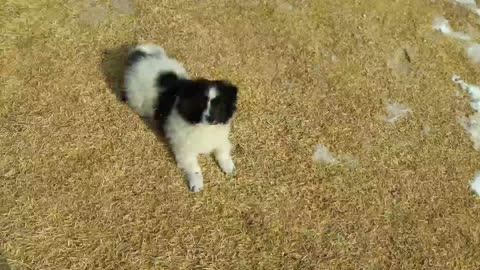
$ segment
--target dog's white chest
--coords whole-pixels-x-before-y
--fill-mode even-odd
[[[228,139],[230,128],[230,124],[222,125],[214,125],[202,124],[192,125],[183,120],[175,109],[165,123],[165,128],[166,134],[172,146],[176,150],[181,150],[181,152],[186,152],[202,154],[209,154],[223,144],[229,143]]]

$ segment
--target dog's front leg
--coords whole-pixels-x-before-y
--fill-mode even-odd
[[[179,167],[183,169],[186,175],[187,180],[190,191],[195,192],[200,192],[203,188],[203,178],[200,166],[199,167],[197,156],[195,155],[180,155],[176,157]]]
[[[214,154],[215,158],[217,161],[219,165],[224,172],[229,175],[234,173],[235,169],[235,166],[231,155],[231,151],[232,147],[230,142],[228,140],[215,149]]]

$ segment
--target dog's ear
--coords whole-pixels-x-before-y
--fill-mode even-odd
[[[166,88],[170,88],[174,86],[175,86],[175,84],[179,83],[179,79],[177,75],[173,72],[166,72],[162,74],[157,78],[157,85]]]
[[[230,82],[229,81],[221,80],[222,81],[217,81],[217,88],[218,86],[223,93],[224,91],[224,94],[230,97],[236,101],[237,97],[238,89],[239,88]]]
[[[198,96],[201,92],[202,94],[203,85],[198,83],[200,81],[196,80],[192,81],[193,80],[184,79],[180,79],[175,82],[175,83],[174,87],[177,94],[177,96],[184,97],[191,97]]]

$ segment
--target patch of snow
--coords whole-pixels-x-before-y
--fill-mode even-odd
[[[480,87],[472,84],[469,84],[463,81],[459,76],[454,74],[452,77],[452,81],[462,88],[464,90],[470,95],[471,100],[470,104],[472,108],[473,109],[478,112],[479,110],[480,112]]]
[[[461,32],[457,32],[452,29],[450,25],[448,20],[444,17],[439,16],[434,18],[432,27],[434,28],[432,29],[439,31],[445,35],[454,38],[462,40],[470,40],[471,38],[468,34]]]
[[[479,149],[480,151],[480,113],[477,112],[469,117],[464,117],[459,120],[460,123],[465,130],[470,134],[470,138],[474,145],[474,149],[478,151]]]
[[[476,1],[474,0],[456,0],[456,2],[462,5],[471,5],[476,6]]]
[[[475,14],[480,15],[480,9],[478,8],[475,0],[455,0],[455,2],[464,7],[470,10],[475,13]]]
[[[390,123],[394,123],[399,120],[409,115],[412,111],[410,108],[403,104],[398,103],[389,101],[386,106],[387,115],[385,118],[385,122]]]
[[[452,30],[447,19],[445,17],[437,16],[439,17],[435,17],[433,21],[433,29],[439,31],[443,33],[448,33],[452,32]]]
[[[341,164],[346,166],[350,168],[354,168],[358,167],[359,163],[359,162],[354,156],[346,154],[347,155],[336,155],[331,152],[330,151],[326,146],[320,144],[318,145],[317,145],[313,155],[313,160],[322,163],[332,165],[336,165]]]
[[[326,146],[322,145],[318,144],[320,145],[317,145],[315,151],[313,155],[313,159],[316,161],[323,163],[330,164],[338,164],[339,162],[337,158],[330,152]]]
[[[475,192],[477,196],[480,196],[480,173],[477,173],[477,174],[474,179],[471,183],[471,189]]]
[[[480,87],[475,85],[466,83],[457,75],[452,75],[452,81],[458,85],[462,89],[467,92],[470,96],[470,104],[472,109],[476,111],[474,114],[468,117],[461,118],[459,122],[463,127],[470,135],[471,140],[474,144],[474,150],[480,150]]]
[[[480,44],[476,43],[468,44],[466,50],[468,58],[470,58],[472,62],[476,64],[480,63]]]

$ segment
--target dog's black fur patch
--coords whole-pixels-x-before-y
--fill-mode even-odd
[[[237,92],[237,88],[231,84],[221,81],[214,81],[203,79],[199,79],[195,80],[186,80],[182,81],[178,90],[179,101],[177,108],[180,114],[184,119],[193,124],[201,123],[202,115],[208,104],[208,92],[210,88],[215,87],[218,93],[217,97],[211,100],[210,107],[210,117],[209,121],[212,123],[226,124],[236,110]]]
[[[216,81],[216,87],[218,91],[218,96],[211,100],[211,107],[210,112],[215,121],[221,123],[225,123],[229,121],[232,117],[236,110],[238,88],[232,84],[228,82],[224,81]]]
[[[193,124],[199,123],[202,119],[202,115],[203,111],[207,108],[208,97],[207,96],[208,84],[206,80],[182,80],[177,84],[178,98],[179,96],[177,107],[179,114],[187,121]]]
[[[173,72],[164,72],[166,73],[161,73],[158,77],[156,81],[157,87],[170,88],[172,88],[174,85],[179,79],[178,75]]]
[[[128,54],[127,62],[127,66],[129,67],[131,66],[142,59],[143,58],[147,56],[148,55],[144,52],[140,50],[136,50],[131,52]]]
[[[160,127],[164,123],[166,118],[170,113],[173,108],[177,95],[176,87],[175,86],[178,82],[179,78],[175,73],[171,72],[167,72],[159,75],[156,81],[157,87],[165,89],[163,93],[157,97],[157,103],[155,108],[154,119],[160,122]]]
[[[225,124],[231,119],[236,110],[237,96],[238,88],[227,81],[209,80],[203,78],[194,80],[178,78],[176,74],[169,72],[159,75],[157,81],[157,85],[162,88],[166,89],[158,99],[157,106],[155,113],[155,119],[163,121],[168,116],[173,108],[175,101],[178,97],[177,109],[180,115],[188,122],[192,124],[197,124],[201,122],[203,113],[208,105],[208,93],[209,89],[215,87],[217,90],[218,95],[210,101],[210,117],[209,121],[212,123]]]

